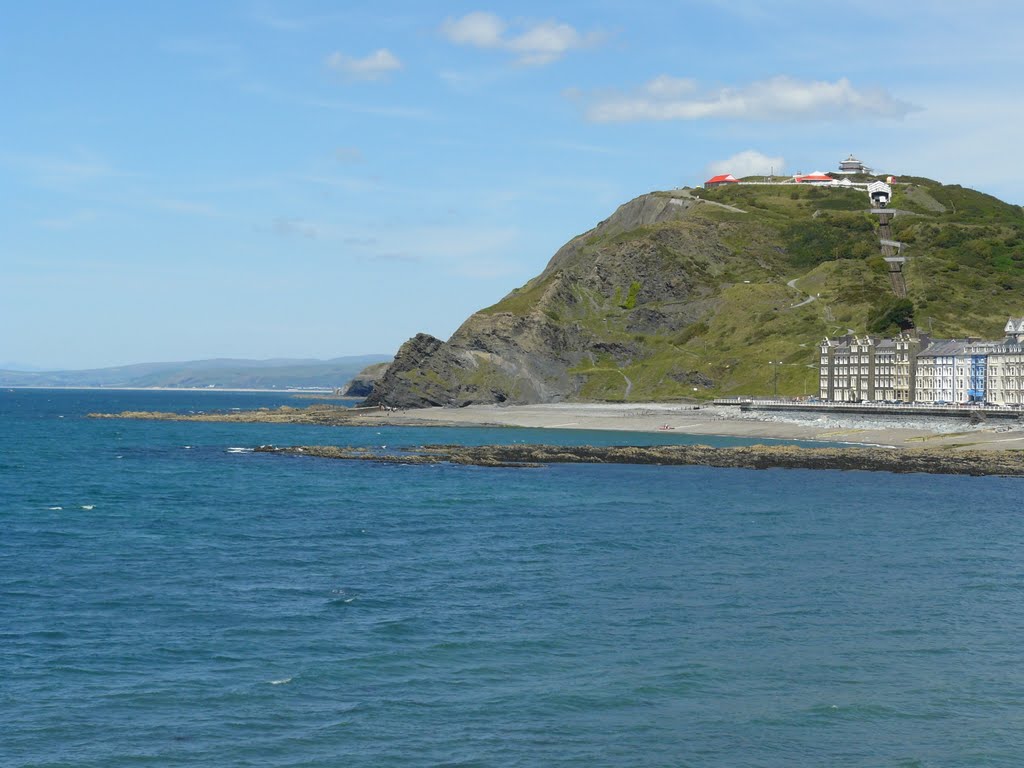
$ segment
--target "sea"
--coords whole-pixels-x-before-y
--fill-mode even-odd
[[[1024,766],[1024,480],[857,472],[581,465],[510,468],[379,464],[252,453],[257,444],[338,444],[392,449],[426,443],[542,442],[568,444],[743,443],[736,439],[562,430],[345,427],[94,420],[87,413],[132,410],[211,411],[308,404],[284,393],[148,391],[0,390],[0,766],[70,767],[671,766]]]

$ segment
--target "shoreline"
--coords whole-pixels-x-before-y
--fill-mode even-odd
[[[124,412],[117,414],[89,414],[95,418],[121,418],[155,420],[306,424],[330,426],[503,427],[656,433],[755,440],[819,442],[878,448],[915,448],[991,450],[1024,450],[1024,428],[992,423],[973,424],[961,418],[932,417],[919,419],[887,418],[817,414],[812,418],[782,413],[763,414],[741,413],[737,408],[726,406],[649,403],[554,403],[529,405],[472,405],[461,408],[437,407],[393,412],[374,408],[349,408],[333,405],[187,414],[151,412]]]
[[[1014,429],[1003,424],[972,425],[964,419],[936,417],[922,420],[908,420],[890,417],[878,420],[820,414],[811,419],[778,414],[742,413],[732,406],[662,404],[658,403],[560,403],[529,405],[472,405],[461,408],[432,408],[382,414],[385,423],[396,425],[506,427],[612,431],[677,434],[698,437],[719,437],[779,441],[801,441],[881,448],[927,448],[990,450],[1024,449],[1024,429]]]

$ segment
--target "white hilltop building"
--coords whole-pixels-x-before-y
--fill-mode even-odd
[[[868,174],[872,173],[871,169],[865,166],[862,161],[858,160],[852,153],[846,159],[840,162],[837,173],[842,174]]]

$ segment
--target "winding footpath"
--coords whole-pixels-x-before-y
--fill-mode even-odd
[[[807,294],[808,298],[805,299],[798,303],[791,305],[790,308],[797,308],[809,304],[817,299],[816,295]],[[785,284],[792,289],[802,292],[795,284],[802,278],[794,278]]]

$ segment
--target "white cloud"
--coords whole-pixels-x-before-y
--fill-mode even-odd
[[[326,60],[327,67],[352,79],[373,80],[381,79],[392,72],[402,69],[402,63],[391,51],[381,48],[363,58],[352,58],[337,51],[329,55]]]
[[[551,20],[525,25],[516,33],[507,33],[508,24],[500,17],[491,13],[476,11],[456,19],[450,18],[443,23],[440,31],[450,42],[484,49],[503,50],[516,54],[518,63],[526,65],[543,65],[553,62],[572,50],[584,48],[596,44],[601,37],[594,32],[583,36],[572,25]]]
[[[484,48],[504,48],[504,39],[505,23],[501,18],[494,14],[476,11],[470,13],[459,19],[447,19],[442,26],[442,33],[452,42],[462,45],[468,45]]]
[[[695,81],[662,75],[653,79],[631,94],[613,92],[598,94],[591,98],[586,110],[586,117],[593,122],[615,122],[718,119],[751,120],[769,120],[793,118],[823,120],[844,120],[862,118],[902,118],[917,108],[892,96],[883,89],[857,89],[845,77],[835,81],[801,81],[784,75],[738,87],[724,87],[701,91]]]
[[[659,99],[666,99],[679,98],[696,92],[698,88],[698,82],[691,78],[678,78],[667,75],[659,75],[643,86],[643,90],[649,97]]]
[[[751,149],[737,153],[726,159],[710,163],[706,168],[707,176],[711,176],[730,173],[738,178],[747,176],[764,175],[771,173],[783,175],[785,167],[785,159],[781,156],[768,156],[757,151]]]
[[[520,35],[507,42],[507,47],[519,55],[521,63],[532,65],[543,65],[556,60],[570,50],[585,46],[584,38],[572,27],[567,24],[547,21],[528,29]]]
[[[321,234],[320,229],[314,224],[301,218],[278,217],[272,222],[274,231],[279,235],[286,237],[293,236],[315,239]]]

